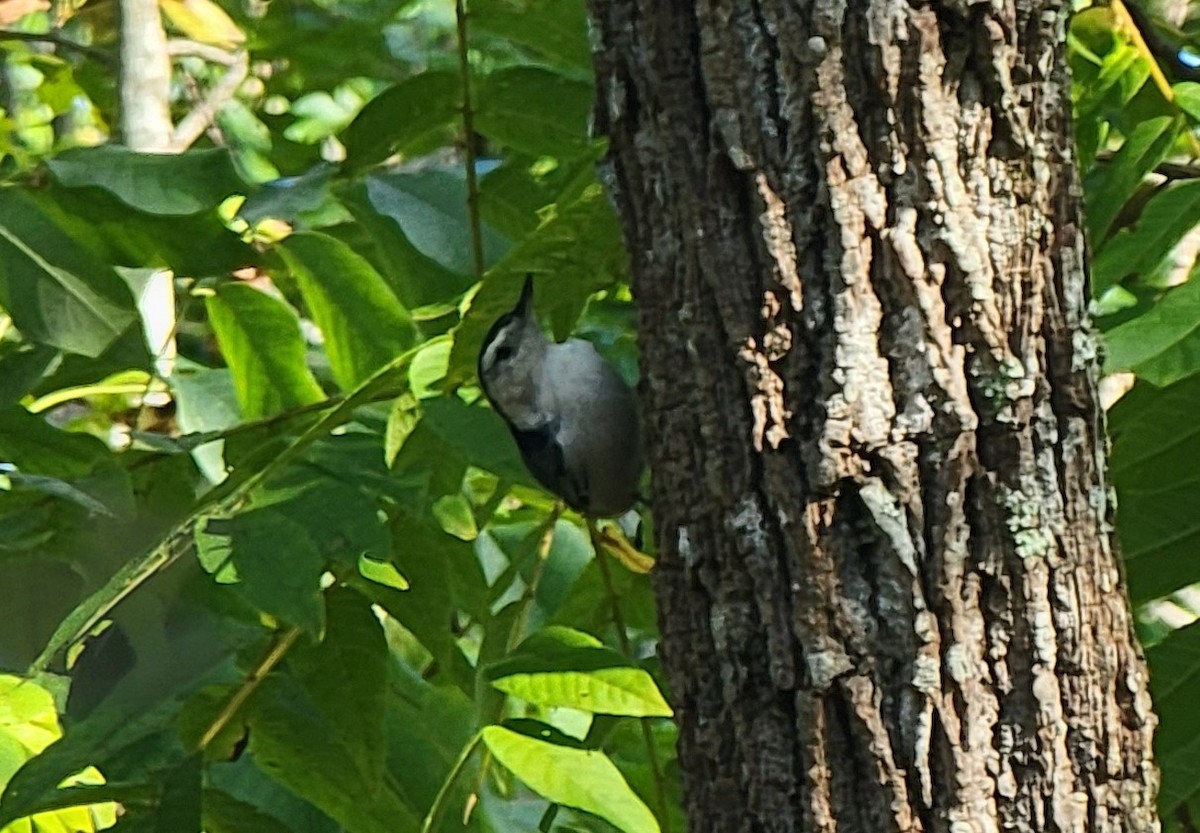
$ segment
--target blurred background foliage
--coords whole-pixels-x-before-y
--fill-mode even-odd
[[[645,558],[613,532],[598,556],[582,519],[555,506],[527,475],[503,425],[481,401],[473,370],[485,328],[511,303],[526,271],[537,275],[537,306],[558,338],[572,332],[593,340],[632,382],[638,365],[620,229],[596,176],[605,146],[588,132],[593,90],[583,0],[473,0],[467,15],[450,0],[158,0],[170,75],[163,102],[174,132],[154,155],[118,143],[123,52],[115,0],[0,1],[0,824],[1,830],[350,831],[681,830],[672,723],[656,659],[656,627]],[[1200,667],[1200,521],[1195,483],[1200,466],[1200,187],[1200,8],[1183,3],[1136,7],[1114,3],[1077,9],[1069,37],[1077,140],[1092,254],[1095,321],[1104,335],[1105,389],[1125,567],[1154,674],[1166,827],[1189,832],[1200,781],[1200,717],[1189,701]],[[624,529],[647,548],[649,519],[627,518]]]

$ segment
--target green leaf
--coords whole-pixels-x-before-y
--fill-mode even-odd
[[[605,819],[619,829],[631,833],[657,833],[660,828],[653,814],[641,799],[635,794],[616,767],[602,752],[568,747],[533,738],[500,726],[488,726],[482,730],[483,740],[497,760],[533,790],[549,801],[586,811]]]
[[[395,399],[389,414],[385,435],[385,462],[390,467],[421,419],[422,413],[419,403],[411,392],[405,392]]]
[[[1200,426],[1194,416],[1200,412],[1200,377],[1193,376],[1162,389],[1140,382],[1109,411],[1109,424],[1112,435],[1111,474],[1117,491],[1118,531],[1125,560],[1130,596],[1135,603],[1160,597],[1200,580],[1200,559],[1195,558],[1200,546],[1200,515],[1194,511],[1197,490],[1200,486]]]
[[[314,232],[293,234],[279,249],[323,335],[334,378],[343,390],[353,390],[378,369],[414,344],[418,334],[412,319],[370,263],[337,239]]]
[[[292,833],[292,829],[280,820],[253,805],[235,798],[222,790],[206,788],[203,794],[203,830],[213,833]]]
[[[62,430],[49,424],[44,417],[30,413],[23,407],[15,405],[0,410],[0,459],[26,472],[66,479],[80,478],[107,464],[114,463],[114,456],[100,440],[87,434]]]
[[[565,338],[592,293],[612,285],[627,274],[627,263],[619,225],[602,187],[598,183],[586,187],[577,198],[544,211],[544,219],[538,230],[524,239],[492,269],[474,297],[463,321],[456,330],[447,377],[447,387],[474,382],[477,357],[484,337],[493,322],[513,307],[526,273],[532,272],[536,278],[535,302],[539,315],[550,317],[557,338]]]
[[[477,110],[474,125],[479,132],[502,145],[536,156],[572,157],[586,153],[590,143],[587,126],[594,98],[593,84],[574,80],[539,67],[508,67],[490,73],[479,85]]]
[[[324,607],[320,589],[320,578],[325,562],[305,527],[283,514],[272,509],[258,509],[242,513],[230,520],[212,519],[197,527],[197,542],[202,559],[210,564],[231,560],[239,577],[238,591],[246,600],[260,609],[288,623],[302,627],[311,634],[320,634],[324,627]]]
[[[365,182],[368,200],[378,213],[394,220],[417,251],[454,273],[465,275],[473,272],[471,236],[465,182],[460,171],[429,169],[414,173],[398,172],[370,175]],[[508,247],[507,241],[485,224],[482,229],[485,264],[493,263]]]
[[[1200,710],[1196,709],[1196,692],[1200,679],[1200,621],[1175,631],[1158,644],[1147,650],[1147,659],[1151,670],[1150,683],[1156,711],[1160,721],[1154,744],[1156,760],[1161,768],[1162,778],[1159,799],[1160,807],[1171,808],[1192,800],[1200,793],[1200,768],[1196,765],[1200,754]]]
[[[394,152],[405,154],[429,141],[431,135],[456,127],[461,118],[462,86],[458,73],[430,70],[407,79],[386,90],[366,104],[341,137],[347,149],[346,162],[352,168],[360,168],[381,162]],[[473,21],[477,11],[473,6],[471,14]]]
[[[98,250],[90,236],[90,231],[61,212],[54,204],[15,188],[0,189],[0,304],[27,338],[85,356],[96,358],[138,319],[129,290]]]
[[[0,358],[0,408],[5,408],[17,403],[38,384],[40,380],[57,366],[61,359],[61,354],[55,348],[29,341],[12,346],[12,350],[4,351]]]
[[[447,445],[462,453],[470,464],[493,473],[506,480],[536,488],[540,488],[521,460],[515,442],[502,420],[492,411],[479,405],[469,405],[454,395],[423,400],[422,405],[424,413],[423,425]]]
[[[587,634],[566,627],[551,627],[531,636],[522,643],[513,656],[494,665],[487,670],[487,676],[496,688],[534,704],[552,707],[567,707],[591,713],[645,717],[670,717],[673,713],[653,679],[647,672],[630,664],[625,658]]]
[[[445,254],[431,249],[432,254],[426,254],[410,239],[402,225],[408,203],[395,206],[392,214],[382,213],[381,208],[389,203],[386,190],[375,189],[373,198],[368,183],[356,183],[341,194],[343,204],[354,216],[361,241],[348,240],[357,250],[367,254],[404,305],[412,310],[430,304],[450,304],[455,312],[458,305],[452,301],[473,284],[475,280],[466,272],[457,272],[441,264],[436,257],[449,261]],[[420,238],[420,225],[417,231]]]
[[[314,468],[326,468],[332,476],[319,476],[302,468],[292,469],[272,479],[270,486],[255,493],[254,506],[277,512],[305,530],[306,536],[325,562],[355,565],[360,555],[365,553],[378,558],[385,558],[391,549],[387,528],[380,516],[378,504],[365,493],[361,485],[376,474],[375,467],[383,470],[376,443],[371,443],[369,460],[358,460],[349,450],[343,449],[340,461],[335,449],[326,454],[320,449],[309,458]]]
[[[321,809],[350,833],[392,833],[417,830],[419,826],[415,811],[403,803],[388,784],[374,792],[364,782],[352,757],[334,735],[297,684],[281,676],[273,675],[266,679],[251,701],[248,710],[249,748],[260,768],[295,794]]]
[[[1161,162],[1169,151],[1179,130],[1179,118],[1163,116],[1140,121],[1109,164],[1098,168],[1088,178],[1085,189],[1087,208],[1086,216],[1090,240],[1102,242],[1122,208],[1140,185],[1144,177]]]
[[[1139,377],[1159,386],[1167,385],[1200,371],[1200,279],[1195,277],[1183,284],[1170,289],[1144,313],[1107,331],[1104,338],[1107,349],[1105,366],[1106,372],[1133,370]]]
[[[1200,120],[1200,84],[1192,81],[1179,82],[1172,86],[1175,96],[1175,102],[1180,108],[1194,119]]]
[[[161,792],[151,809],[155,831],[199,831],[201,827],[203,752],[198,752],[189,756],[176,767],[162,775],[160,780]]]
[[[470,21],[473,29],[501,36],[534,52],[553,65],[577,71],[584,79],[591,71],[587,16],[583,0],[473,0],[470,9]]]
[[[464,541],[472,541],[478,536],[478,530],[470,504],[462,494],[447,494],[437,499],[432,506],[432,514],[444,531],[452,536]]]
[[[152,215],[186,215],[214,209],[231,194],[246,192],[247,187],[238,176],[228,151],[223,149],[190,150],[180,154],[139,153],[114,143],[96,147],[71,149],[63,152],[47,163],[51,172],[62,185],[73,188],[96,187],[106,190],[131,207]]]
[[[1166,264],[1173,263],[1172,248],[1200,222],[1200,181],[1194,180],[1171,185],[1159,191],[1148,201],[1135,225],[1121,230],[1101,247],[1092,265],[1093,293],[1099,297],[1106,289],[1130,275],[1135,275],[1143,279],[1151,278]]]
[[[215,294],[206,298],[206,305],[219,346],[232,372],[239,402],[245,416],[251,419],[264,417],[323,399],[324,394],[305,363],[306,349],[295,313],[281,301],[242,283],[227,283],[219,286]]]
[[[336,168],[328,163],[321,162],[299,176],[279,178],[267,182],[254,194],[248,197],[238,211],[238,216],[253,225],[267,218],[280,219],[292,224],[296,224],[328,207],[333,201],[329,186]]]
[[[388,650],[381,626],[368,601],[358,593],[345,589],[333,589],[326,593],[327,628],[324,639],[317,645],[296,647],[288,657],[289,666],[324,720],[330,739],[340,744],[353,764],[358,777],[372,794],[383,787],[385,769],[386,739],[385,722],[388,667]]]
[[[373,559],[364,555],[359,558],[358,564],[359,574],[366,579],[380,585],[401,591],[409,590],[411,586],[407,580],[392,563]]]

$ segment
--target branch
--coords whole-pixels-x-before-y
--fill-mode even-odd
[[[231,52],[208,44],[186,39],[172,39],[167,44],[168,54],[173,57],[191,56],[200,58],[208,62],[224,66],[231,67],[237,63],[242,52]]]
[[[456,14],[459,67],[462,79],[463,91],[462,118],[465,137],[464,153],[467,194],[467,203],[470,225],[473,269],[476,280],[482,280],[484,272],[484,258],[479,207],[479,194],[476,174],[475,139],[473,124],[474,115],[471,91],[466,0],[456,0]]]
[[[0,41],[9,40],[38,43],[47,43],[57,47],[77,52],[111,66],[115,66],[119,63],[115,55],[105,50],[79,43],[63,37],[56,33],[31,33],[0,29]]]
[[[227,702],[200,738],[196,746],[197,750],[205,750],[235,716],[259,685],[283,658],[302,633],[300,628],[294,626],[281,633],[277,633],[265,655],[249,674]]]
[[[248,54],[243,50],[234,55],[235,61],[227,70],[218,82],[208,92],[204,99],[179,122],[172,135],[170,145],[172,151],[181,152],[187,149],[212,123],[220,109],[231,100],[248,74],[249,66]]]
[[[1167,179],[1174,180],[1200,179],[1200,164],[1175,163],[1163,162],[1154,168],[1154,172]],[[1112,151],[1103,151],[1095,155],[1096,162],[1110,163],[1116,154]]]

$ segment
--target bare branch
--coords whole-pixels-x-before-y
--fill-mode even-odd
[[[242,82],[247,77],[249,69],[249,59],[246,51],[240,51],[235,56],[235,61],[208,93],[179,123],[174,132],[171,142],[171,149],[179,153],[189,147],[211,125],[220,109],[233,98]]]
[[[111,66],[117,64],[117,57],[108,51],[73,41],[53,32],[45,33],[31,33],[0,29],[0,41],[8,40],[37,43],[47,43],[63,49],[75,51]]]
[[[174,57],[190,56],[197,57],[209,62],[229,67],[234,66],[237,62],[239,53],[230,51],[211,45],[188,39],[172,39],[167,44],[168,54]]]

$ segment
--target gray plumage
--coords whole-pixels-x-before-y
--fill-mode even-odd
[[[554,344],[541,330],[532,306],[532,279],[528,276],[517,307],[497,320],[485,338],[478,362],[478,375],[487,398],[509,426],[529,470],[540,483],[578,511],[595,516],[613,516],[627,511],[635,502],[642,465],[640,423],[633,391],[589,342],[577,338]]]

